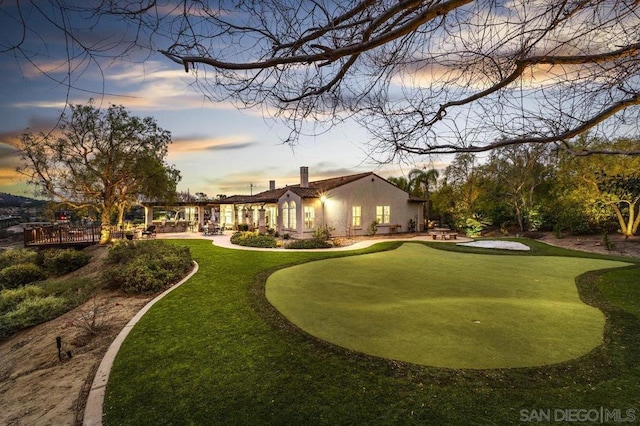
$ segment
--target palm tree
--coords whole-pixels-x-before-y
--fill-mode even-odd
[[[410,171],[408,175],[410,186],[414,188],[412,192],[416,195],[420,194],[420,189],[423,189],[422,196],[423,194],[425,199],[424,210],[424,230],[428,231],[429,218],[430,214],[430,184],[436,185],[439,173],[434,167],[428,170],[424,169],[414,169]]]
[[[402,176],[398,177],[389,177],[387,180],[395,185],[401,189],[405,191],[410,192],[410,187],[411,185],[409,181],[406,177]]]

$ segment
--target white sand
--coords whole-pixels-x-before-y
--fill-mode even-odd
[[[462,246],[477,247],[486,248],[503,249],[510,250],[527,251],[531,249],[522,243],[510,241],[486,240],[481,241],[477,241],[461,243],[456,244]]]

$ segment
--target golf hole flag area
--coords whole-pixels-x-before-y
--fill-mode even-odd
[[[436,367],[477,369],[527,367],[560,363],[586,354],[602,343],[605,318],[602,311],[581,302],[574,279],[586,271],[626,266],[624,262],[594,259],[540,256],[505,256],[451,252],[434,249],[421,244],[405,243],[397,249],[385,252],[311,262],[279,270],[269,277],[266,284],[266,297],[273,306],[292,323],[314,336],[348,349],[380,357]]]

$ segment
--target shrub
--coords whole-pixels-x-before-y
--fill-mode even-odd
[[[75,306],[84,302],[93,292],[97,288],[97,283],[89,278],[79,277],[77,278],[62,280],[51,280],[43,281],[37,284],[48,294],[63,297]]]
[[[12,310],[21,302],[26,299],[41,296],[46,296],[47,291],[41,287],[36,285],[26,285],[22,287],[14,289],[6,289],[0,291],[0,314],[2,314]]]
[[[115,264],[119,263],[123,263],[136,255],[136,252],[141,252],[142,250],[141,246],[137,242],[133,241],[123,240],[113,240],[112,245],[109,250],[107,256],[107,263]],[[155,243],[155,241],[147,241],[148,244]]]
[[[237,227],[238,231],[241,232],[245,232],[249,231],[249,225],[247,224],[238,224]]]
[[[336,229],[335,228],[326,226],[321,226],[323,227],[318,227],[314,230],[313,235],[313,239],[318,241],[325,242],[331,237],[331,232]]]
[[[537,231],[527,231],[522,234],[523,237],[533,239],[540,239],[544,237],[544,233]]]
[[[106,284],[111,287],[118,287],[127,292],[137,292],[141,293],[156,292],[176,282],[185,275],[192,267],[192,258],[189,248],[167,244],[162,241],[157,240],[141,242],[125,242],[112,246],[106,261],[111,265],[106,268],[103,274]]]
[[[188,247],[171,245],[161,240],[140,240],[136,241],[120,240],[116,240],[108,252],[107,263],[114,264],[120,264],[125,263],[136,257],[145,256],[157,256],[162,257],[174,253],[179,252],[190,255]]]
[[[465,229],[465,234],[469,237],[476,237],[480,236],[483,230],[489,225],[491,225],[491,221],[487,219],[483,219],[475,216],[462,219],[465,223],[458,227]]]
[[[14,309],[0,316],[0,338],[4,338],[16,331],[47,321],[56,317],[67,311],[69,307],[66,300],[60,297],[50,295],[43,297],[38,296],[26,298],[16,305]]]
[[[377,226],[379,222],[376,220],[375,220],[371,222],[368,228],[368,232],[366,233],[370,236],[372,236],[376,235],[377,231]]]
[[[141,256],[132,260],[125,265],[119,268],[112,268],[110,281],[112,285],[116,285],[126,292],[144,293],[157,292],[169,285],[178,281],[192,268],[189,262],[185,268],[178,257],[150,258],[146,256]]]
[[[0,290],[0,338],[4,338],[17,331],[54,318],[85,301],[94,289],[95,285],[91,280],[83,278],[63,281],[44,281],[34,285],[27,285],[14,289]]]
[[[603,244],[605,248],[609,251],[613,250],[616,248],[616,244],[609,239],[608,234],[607,232],[604,232],[603,237]]]
[[[38,253],[32,250],[28,249],[7,249],[3,250],[0,250],[0,270],[12,265],[30,263],[36,264],[38,257]]]
[[[327,248],[331,248],[332,246],[330,243],[316,239],[309,239],[305,240],[299,240],[293,241],[289,243],[284,247],[287,249],[312,249]]]
[[[30,263],[24,263],[22,264],[18,264],[6,267],[0,271],[0,286],[4,288],[15,288],[33,282],[42,280],[46,278],[45,274],[37,265]]]
[[[269,235],[261,235],[255,232],[237,232],[232,235],[231,239],[231,243],[238,245],[251,247],[266,248],[273,248],[277,247],[277,243],[274,237]]]
[[[49,274],[57,276],[65,274],[74,271],[87,264],[90,260],[90,256],[83,252],[72,249],[52,249],[44,251],[42,263],[44,268]]]

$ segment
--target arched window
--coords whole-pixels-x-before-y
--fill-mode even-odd
[[[289,207],[289,228],[294,229],[297,227],[296,220],[296,203],[295,201],[291,201]]]
[[[289,228],[289,206],[288,202],[285,202],[282,206],[282,224],[283,228]]]

